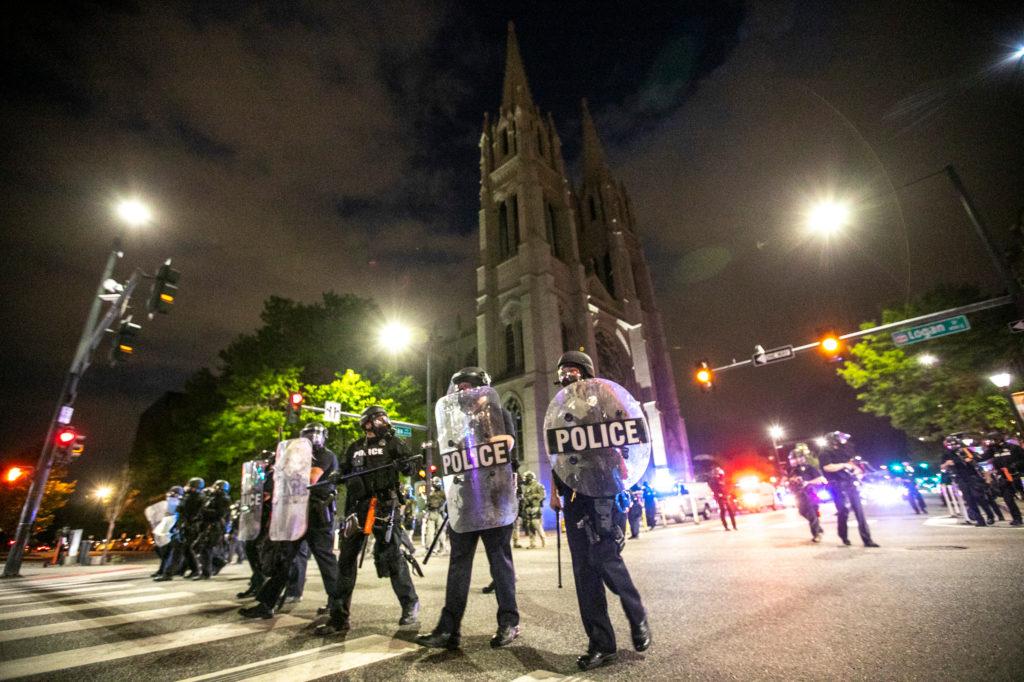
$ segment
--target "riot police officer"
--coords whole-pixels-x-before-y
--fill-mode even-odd
[[[985,455],[986,461],[992,465],[991,484],[994,493],[1003,500],[1009,511],[1012,518],[1010,525],[1015,526],[1024,525],[1021,513],[1015,498],[1015,483],[1024,467],[1024,448],[1012,443],[1007,442],[1004,434],[1000,432],[989,432],[983,441],[986,448]]]
[[[171,549],[165,570],[153,580],[158,581],[169,581],[182,570],[183,564],[189,571],[185,578],[192,578],[200,574],[199,564],[193,550],[193,546],[199,534],[199,522],[203,501],[202,491],[205,487],[205,481],[198,477],[193,477],[187,482],[185,490],[177,509],[178,518],[172,531]]]
[[[307,423],[301,431],[299,436],[309,441],[312,447],[312,461],[309,474],[310,492],[308,502],[306,532],[303,537],[292,541],[272,543],[266,555],[271,564],[267,578],[256,594],[258,602],[255,606],[241,609],[238,613],[247,618],[271,618],[291,577],[295,560],[305,542],[317,562],[329,601],[335,596],[338,568],[333,552],[333,531],[335,487],[330,478],[338,469],[337,456],[325,446],[328,435],[327,429],[320,423]]]
[[[215,555],[221,550],[224,543],[224,536],[229,519],[231,503],[230,492],[230,484],[225,480],[217,480],[212,487],[205,489],[198,521],[198,531],[194,546],[194,552],[198,560],[200,570],[193,580],[209,579],[214,571]]]
[[[854,463],[854,456],[847,448],[850,435],[839,431],[835,431],[825,435],[826,445],[822,448],[819,458],[832,498],[837,510],[837,530],[840,538],[844,545],[851,545],[848,535],[848,519],[851,508],[855,516],[858,524],[858,531],[865,547],[880,547],[872,539],[857,486],[857,476],[860,468]]]
[[[819,485],[827,485],[827,480],[817,468],[808,463],[808,457],[811,453],[806,443],[797,443],[788,456],[789,468],[788,485],[796,500],[799,513],[808,521],[813,543],[819,543],[823,535],[819,514],[819,502],[814,486]]]
[[[638,651],[646,651],[651,643],[651,633],[644,606],[621,555],[625,540],[622,531],[625,521],[622,510],[613,499],[587,496],[569,487],[552,471],[553,485],[549,503],[552,510],[564,510],[566,535],[571,555],[578,603],[584,628],[589,640],[586,653],[578,657],[577,664],[581,670],[590,670],[617,660],[617,651],[614,631],[609,617],[605,586],[619,597],[630,626],[634,648]],[[571,351],[563,354],[558,363],[558,380],[565,387],[580,380],[595,378],[594,363],[586,353]]]
[[[914,465],[910,462],[904,462],[902,466],[902,482],[907,492],[908,501],[916,514],[927,514],[927,510],[925,501],[918,487],[915,478]]]
[[[454,650],[459,648],[461,641],[461,624],[468,598],[474,555],[479,541],[483,541],[498,604],[498,629],[489,642],[492,649],[508,645],[517,638],[520,632],[511,541],[516,512],[515,487],[511,482],[508,488],[496,488],[494,492],[503,491],[506,497],[500,500],[513,511],[507,524],[460,532],[453,527],[449,530],[450,556],[446,587],[445,603],[437,625],[430,633],[417,637],[417,641],[424,646]],[[478,367],[465,367],[452,375],[448,392],[449,396],[490,386],[490,374]],[[504,439],[510,440],[516,429],[511,414],[501,407],[501,418],[504,424]],[[509,461],[500,467],[510,466],[512,479],[502,479],[507,482],[514,479],[518,465],[511,444],[507,452]],[[449,507],[449,520],[455,526],[452,514],[459,512]],[[503,472],[495,472],[495,478],[508,473],[507,469]]]
[[[720,467],[716,467],[713,471],[708,484],[714,496],[719,509],[721,523],[726,531],[730,530],[729,526],[726,521],[727,514],[732,524],[732,530],[737,530],[736,519],[736,506],[733,495],[729,489],[725,471]]]
[[[402,610],[398,625],[410,625],[418,621],[419,600],[411,578],[403,546],[404,531],[399,514],[404,498],[400,475],[408,475],[412,468],[412,458],[406,443],[395,435],[386,410],[379,405],[366,407],[359,418],[364,437],[351,444],[342,458],[338,474],[345,479],[347,487],[345,517],[339,543],[338,571],[334,598],[330,604],[330,621],[316,629],[317,635],[345,634],[350,628],[351,599],[356,581],[359,557],[369,534],[374,536],[373,559],[379,578],[388,577]]]
[[[422,541],[425,552],[433,545],[435,554],[440,555],[446,553],[447,544],[444,525],[443,514],[446,501],[441,479],[435,476],[431,481],[431,488],[425,498],[425,521],[423,527]],[[440,533],[440,537],[436,537]]]
[[[522,521],[524,525],[524,529],[530,539],[528,547],[532,549],[536,546],[535,540],[539,539],[541,548],[546,547],[546,540],[542,522],[542,506],[547,497],[547,492],[544,486],[537,479],[533,471],[528,471],[523,474],[522,497],[523,502],[522,509]]]
[[[951,434],[945,438],[943,444],[946,450],[945,458],[939,468],[952,471],[957,486],[961,491],[968,521],[982,528],[995,523],[996,510],[992,508],[986,493],[986,484],[978,470],[975,456],[963,434]],[[985,518],[981,517],[984,510]]]
[[[273,468],[275,460],[275,452],[264,450],[262,454],[265,462],[261,470],[262,475],[260,514],[260,520],[259,531],[255,538],[244,541],[244,552],[250,566],[251,572],[250,582],[247,589],[236,594],[236,598],[246,598],[255,596],[269,575],[272,563],[268,545],[270,544],[268,539],[274,482],[273,475]]]
[[[178,505],[185,491],[182,486],[174,485],[165,493],[166,507],[165,516],[152,526],[156,552],[160,561],[157,571],[150,575],[151,579],[159,577],[164,573],[172,558],[172,546],[170,533],[158,537],[158,530],[162,529],[171,530],[176,519]],[[171,528],[166,528],[169,523]]]
[[[643,512],[643,496],[642,491],[639,485],[634,485],[630,490],[630,505],[627,514],[630,533],[630,539],[635,539],[639,537],[641,532],[641,524]]]

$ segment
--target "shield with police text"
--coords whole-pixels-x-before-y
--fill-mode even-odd
[[[575,382],[561,389],[548,406],[544,423],[546,447],[553,470],[565,484],[577,492],[594,497],[612,497],[638,482],[647,470],[651,453],[651,444],[646,420],[640,404],[622,386],[605,379],[588,379]]]
[[[170,507],[168,500],[162,500],[144,508],[144,514],[151,527],[154,543],[158,547],[162,547],[166,545],[170,542],[170,530],[173,526],[176,519],[174,512]]]
[[[437,402],[435,409],[438,438],[438,459],[434,462],[443,481],[447,502],[449,523],[455,532],[470,532],[505,526],[515,521],[518,506],[513,466],[514,438],[507,430],[500,399],[493,388],[487,386],[451,393]]]
[[[239,508],[238,535],[239,540],[246,541],[256,539],[260,532],[264,489],[267,461],[262,459],[244,462],[242,467],[240,504]]]
[[[313,454],[311,442],[304,438],[285,440],[278,444],[275,457],[274,472],[274,484],[269,533],[269,539],[273,541],[290,541],[299,539],[304,536],[307,528],[310,475]]]

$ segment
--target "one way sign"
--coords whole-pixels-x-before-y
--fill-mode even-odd
[[[1024,318],[1014,321],[1009,323],[1010,330],[1014,333],[1024,333]]]
[[[760,346],[755,346],[755,352],[752,357],[752,362],[753,366],[763,366],[775,362],[791,359],[795,356],[792,345],[789,345],[766,351]]]

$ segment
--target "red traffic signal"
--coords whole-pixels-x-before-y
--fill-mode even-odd
[[[30,469],[28,468],[17,466],[11,466],[5,473],[3,478],[6,483],[13,484],[29,474]]]
[[[300,393],[294,392],[289,395],[289,401],[290,405],[294,408],[301,407],[304,401],[304,396]]]
[[[63,427],[57,432],[56,441],[57,447],[66,448],[72,445],[76,440],[78,436],[77,431],[71,427]]]
[[[291,392],[288,396],[287,414],[286,417],[288,423],[296,423],[304,401],[304,395],[298,392]]]

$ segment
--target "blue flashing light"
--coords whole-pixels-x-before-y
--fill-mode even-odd
[[[917,466],[918,466],[918,468],[926,470],[930,468],[927,462],[920,462]]]
[[[675,477],[668,468],[660,467],[655,470],[651,480],[651,485],[657,493],[664,494],[674,493],[676,490]]]
[[[902,465],[898,464],[893,464],[889,466],[889,470],[896,473],[899,473],[903,471],[903,469]]]

